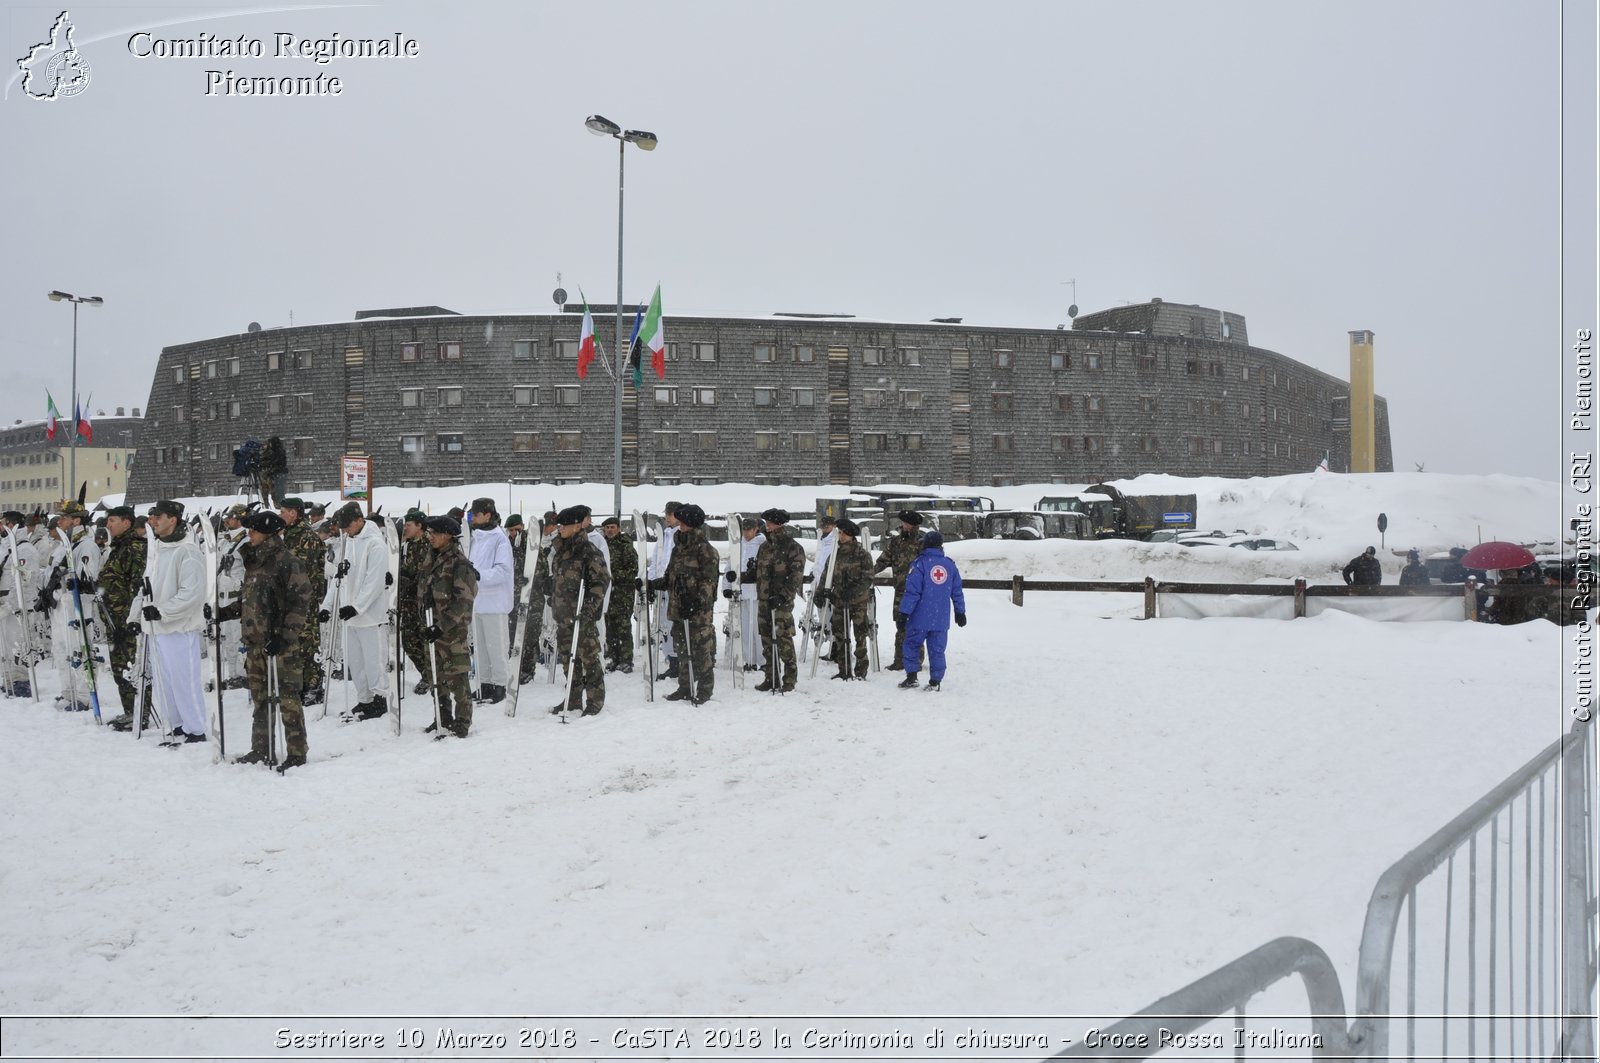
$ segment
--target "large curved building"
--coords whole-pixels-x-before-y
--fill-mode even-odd
[[[1328,454],[1334,471],[1345,469],[1349,450],[1349,384],[1249,341],[1242,315],[1157,300],[1082,316],[1068,329],[994,328],[941,318],[924,324],[869,321],[844,315],[776,314],[769,317],[668,317],[665,379],[646,369],[642,388],[624,385],[623,462],[625,483],[941,483],[979,485],[1097,481],[1151,472],[1238,477],[1310,471]],[[377,484],[421,486],[479,482],[610,482],[614,462],[612,381],[598,362],[583,381],[575,372],[582,309],[570,305],[545,314],[465,316],[435,306],[362,312],[353,321],[257,331],[166,347],[159,358],[129,489],[131,499],[235,492],[231,453],[245,438],[282,437],[290,458],[284,491],[333,490],[342,454],[370,454]],[[1378,469],[1392,470],[1386,403],[1376,406]],[[614,307],[594,307],[601,340],[614,333]]]

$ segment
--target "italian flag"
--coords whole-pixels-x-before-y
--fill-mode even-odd
[[[47,408],[46,427],[47,439],[53,440],[57,432],[59,413],[54,403],[53,398],[47,390]]]
[[[75,435],[80,439],[86,442],[92,442],[93,434],[92,423],[89,417],[87,406],[80,407],[75,404]]]
[[[662,320],[661,289],[659,283],[655,290],[639,333],[641,341],[651,353],[651,364],[658,378],[665,379],[665,358],[664,329]]]
[[[594,322],[585,296],[584,298],[584,309],[577,360],[577,374],[580,379],[584,379],[596,354],[595,345]]]

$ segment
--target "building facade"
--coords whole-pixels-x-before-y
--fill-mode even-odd
[[[97,410],[92,421],[92,442],[80,440],[76,452],[77,484],[70,481],[72,426],[68,419],[59,420],[55,440],[48,439],[44,421],[19,422],[0,430],[0,509],[26,512],[46,511],[69,496],[76,498],[80,484],[85,487],[85,502],[91,507],[106,495],[125,493],[143,425],[137,406],[129,416],[122,407],[116,407],[113,416]]]
[[[625,483],[1078,483],[1156,472],[1237,477],[1311,471],[1326,455],[1348,454],[1348,385],[1284,355],[1249,344],[1241,315],[1157,301],[1079,317],[1072,329],[983,328],[945,319],[924,323],[873,322],[844,316],[781,314],[760,318],[668,316],[666,377],[658,379],[647,364],[638,391],[624,373],[623,466]],[[130,494],[135,499],[235,492],[231,452],[246,438],[281,437],[290,461],[284,491],[333,490],[342,453],[372,456],[375,484],[419,487],[479,482],[610,482],[613,474],[613,383],[601,361],[581,381],[576,373],[581,307],[540,314],[465,317],[436,307],[364,312],[351,322],[258,331],[167,347],[159,358]],[[1378,399],[1380,469],[1391,469],[1386,404]],[[614,335],[614,307],[594,307],[600,339]]]

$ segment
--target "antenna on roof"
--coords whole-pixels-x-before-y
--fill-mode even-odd
[[[561,274],[558,272],[556,276],[557,286],[552,295],[553,300],[558,307],[564,307],[567,298],[567,294],[565,290],[561,285]]]
[[[1072,286],[1072,300],[1067,311],[1068,319],[1075,319],[1078,313],[1078,307],[1076,301],[1076,280],[1072,279],[1060,283]]]

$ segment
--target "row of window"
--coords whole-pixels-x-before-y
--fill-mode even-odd
[[[60,478],[58,477],[34,478],[30,480],[0,481],[0,490],[28,490],[55,489],[59,488]]]

